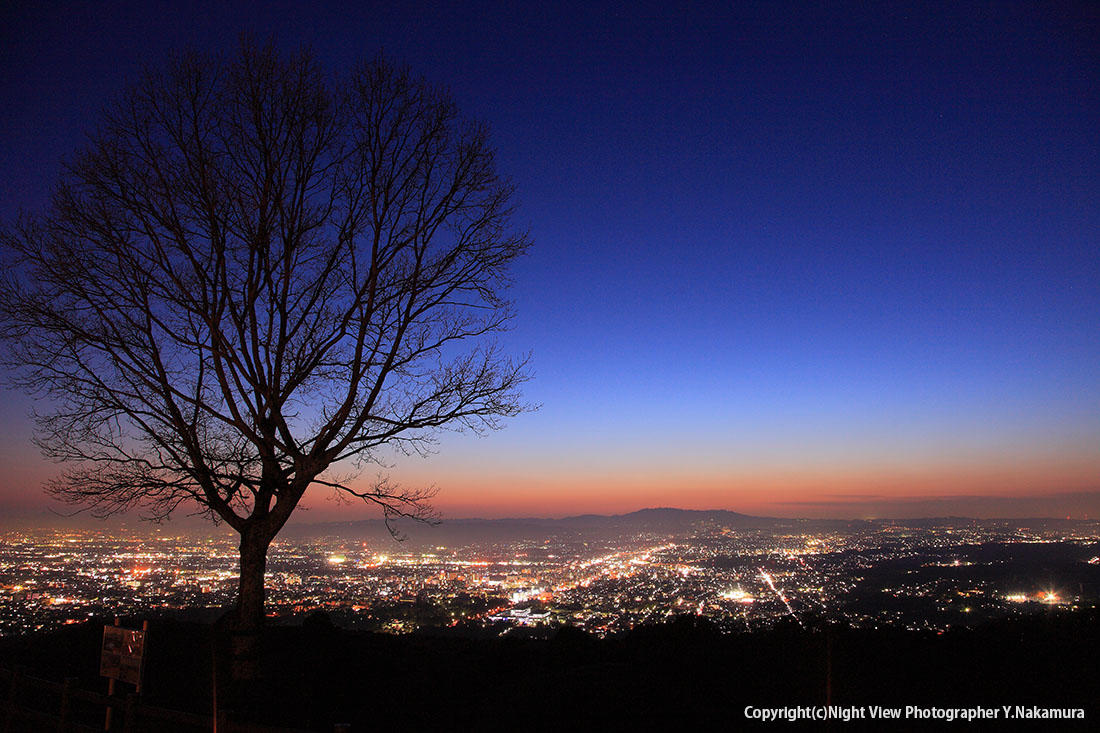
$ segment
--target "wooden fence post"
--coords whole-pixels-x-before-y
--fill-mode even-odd
[[[14,667],[12,672],[7,703],[7,711],[5,721],[5,733],[9,733],[12,729],[15,716],[15,708],[18,684],[21,673],[20,667]]]
[[[104,727],[104,731],[110,731],[112,726],[112,720],[114,708],[112,703],[108,702],[105,713]],[[108,679],[108,689],[107,694],[109,698],[113,698],[115,694],[115,690],[116,682],[113,676]],[[120,626],[120,617],[116,616],[114,619],[114,627]]]
[[[58,733],[65,733],[69,728],[69,718],[71,706],[71,696],[73,688],[75,684],[75,678],[71,677],[66,677],[62,688],[62,692],[59,716]]]
[[[149,620],[144,620],[142,624],[143,641],[142,652],[142,660],[137,683],[136,684],[136,691],[139,695],[143,692],[144,669],[144,662],[148,647],[148,640]]]

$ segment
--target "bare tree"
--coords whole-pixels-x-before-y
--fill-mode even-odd
[[[525,380],[524,363],[501,356],[490,336],[507,326],[512,311],[502,296],[511,263],[529,246],[526,235],[511,229],[511,186],[496,173],[484,127],[461,118],[449,96],[382,60],[362,65],[347,77],[330,80],[309,54],[287,55],[248,44],[227,63],[189,53],[162,72],[149,75],[109,108],[89,144],[68,163],[46,213],[23,217],[0,234],[9,258],[0,295],[3,334],[18,383],[48,400],[49,410],[37,418],[40,449],[69,468],[48,490],[101,516],[139,506],[155,520],[189,504],[240,533],[239,629],[256,630],[263,620],[266,551],[311,485],[378,505],[386,516],[430,517],[430,491],[407,491],[382,480],[367,488],[332,474],[379,461],[386,450],[424,452],[440,428],[490,429],[524,409],[517,387]]]

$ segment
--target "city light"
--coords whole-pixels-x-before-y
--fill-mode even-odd
[[[1076,545],[1100,542],[1097,524],[1024,528],[995,522],[937,527],[868,522],[847,527],[760,529],[687,525],[679,532],[623,531],[598,541],[566,534],[451,546],[437,543],[426,549],[335,537],[281,541],[270,553],[267,578],[269,616],[290,619],[322,610],[344,626],[400,633],[435,627],[504,633],[519,625],[532,632],[573,625],[599,636],[613,635],[689,613],[706,616],[728,632],[767,627],[787,619],[805,626],[810,618],[837,620],[854,627],[944,630],[989,619],[1033,612],[1037,603],[1060,613],[1097,604],[1095,595],[1073,595],[1046,582],[1020,583],[1015,564],[1038,566],[1056,546],[1072,556]],[[59,627],[91,617],[207,609],[213,619],[234,602],[237,590],[237,550],[227,538],[45,531],[37,533],[7,533],[0,543],[0,635]],[[1095,573],[1092,561],[1077,561],[1082,572]],[[1063,588],[1094,588],[1069,578]]]

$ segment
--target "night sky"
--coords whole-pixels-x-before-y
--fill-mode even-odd
[[[525,396],[542,407],[487,437],[444,434],[431,460],[399,459],[392,475],[409,485],[435,483],[444,516],[563,515],[669,505],[787,516],[1099,515],[1100,507],[1100,9],[1087,3],[828,3],[673,3],[227,3],[7,2],[0,14],[0,220],[44,207],[61,159],[79,146],[105,100],[183,47],[232,53],[243,31],[291,50],[308,44],[333,73],[381,52],[451,90],[465,114],[489,122],[500,169],[517,184],[518,220],[536,244],[515,270],[516,324],[503,341],[513,353],[532,352],[535,377]],[[47,505],[37,483],[56,468],[35,457],[26,397],[4,391],[0,408],[0,512],[37,514]],[[305,520],[372,513],[331,505],[319,491]]]

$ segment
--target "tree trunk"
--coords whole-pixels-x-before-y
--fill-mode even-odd
[[[240,546],[240,572],[238,598],[233,627],[231,631],[232,657],[232,677],[235,682],[246,683],[257,680],[260,675],[260,634],[264,620],[266,556],[270,541],[255,531],[246,530],[242,535]]]

